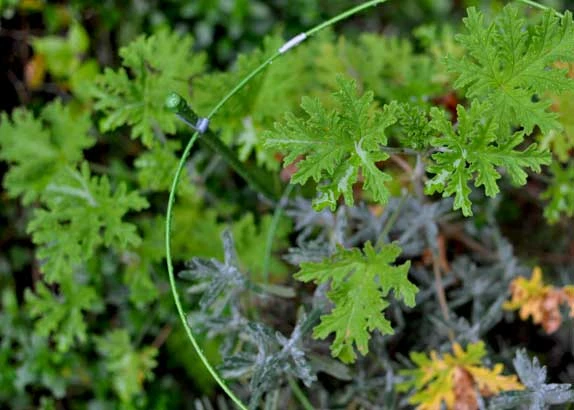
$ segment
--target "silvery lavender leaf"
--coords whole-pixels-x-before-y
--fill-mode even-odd
[[[547,375],[545,367],[541,367],[537,358],[531,360],[523,349],[517,351],[513,363],[520,379],[526,388],[524,391],[503,393],[491,400],[490,407],[491,410],[500,409],[515,409],[542,410],[547,409],[552,405],[569,403],[574,402],[574,391],[571,384],[545,384]]]

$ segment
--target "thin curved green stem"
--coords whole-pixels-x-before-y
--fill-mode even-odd
[[[284,207],[294,187],[294,185],[289,184],[285,190],[279,202],[276,207],[271,224],[269,228],[266,240],[266,244],[264,254],[263,269],[262,275],[264,283],[267,284],[269,283],[269,272],[273,242],[275,235],[282,213]]]
[[[314,408],[312,404],[311,404],[309,400],[301,389],[297,382],[290,376],[288,376],[287,380],[292,391],[295,396],[299,401],[304,409],[307,410],[313,410]]]
[[[517,0],[517,1],[530,6],[536,8],[547,11],[547,10],[551,10],[554,11],[554,14],[559,17],[561,18],[565,17],[563,16],[565,15],[547,6],[541,4],[537,2],[530,0]]]
[[[348,10],[330,19],[307,31],[306,34],[309,37],[324,29],[341,21],[370,7],[374,7],[380,4],[384,3],[389,0],[377,0],[373,1],[369,1]]]
[[[190,139],[184,150],[177,167],[172,183],[169,195],[166,214],[165,242],[166,258],[170,287],[177,311],[186,333],[201,361],[208,371],[223,390],[227,394],[237,407],[243,410],[248,410],[247,406],[237,397],[215,370],[206,357],[195,338],[187,321],[177,289],[175,279],[173,263],[171,253],[171,236],[173,209],[178,184],[188,156],[193,146],[199,135],[196,131]],[[236,85],[213,109],[206,118],[211,119],[223,106],[230,99],[246,85],[250,81],[283,53],[277,51]],[[373,0],[349,10],[313,28],[305,33],[307,38],[335,23],[367,8],[383,3],[388,0]]]

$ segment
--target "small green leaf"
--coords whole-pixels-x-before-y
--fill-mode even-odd
[[[426,192],[430,194],[437,192],[442,193],[443,197],[455,195],[454,209],[461,209],[465,216],[472,216],[469,181],[473,179],[476,187],[484,186],[486,195],[493,198],[499,191],[497,181],[501,176],[498,167],[504,167],[514,185],[525,185],[527,175],[523,168],[529,168],[539,173],[541,165],[550,163],[550,154],[545,151],[539,151],[536,144],[532,144],[522,151],[514,149],[523,142],[524,136],[523,132],[515,132],[510,139],[498,139],[499,128],[494,119],[487,117],[491,107],[487,104],[473,103],[469,110],[457,105],[458,126],[454,127],[444,112],[435,107],[431,111],[431,119],[430,126],[441,133],[440,137],[432,138],[431,143],[438,151],[431,156],[434,162],[427,167],[427,171],[436,175],[426,183]]]
[[[338,198],[342,195],[346,204],[354,205],[352,186],[358,181],[360,172],[364,179],[364,189],[372,195],[374,200],[381,203],[386,203],[390,195],[386,185],[391,176],[377,168],[377,163],[385,160],[389,157],[380,147],[388,142],[384,130],[396,122],[394,105],[386,106],[384,110],[377,109],[370,91],[358,97],[354,81],[339,77],[340,90],[333,95],[338,104],[337,110],[326,109],[318,99],[304,97],[301,106],[307,115],[306,119],[299,118],[291,114],[287,114],[285,122],[276,124],[274,131],[266,133],[266,146],[274,148],[287,154],[284,160],[287,165],[297,161],[297,169],[292,178],[292,183],[305,184],[310,178],[317,182],[329,180],[318,187],[319,195],[314,202],[314,206],[318,211],[328,206],[334,211]]]
[[[363,356],[369,352],[368,344],[371,331],[378,330],[384,334],[392,334],[393,330],[390,323],[385,317],[383,312],[389,304],[386,299],[391,291],[408,306],[414,306],[417,287],[408,280],[407,276],[410,266],[410,261],[398,266],[391,265],[401,253],[401,248],[394,244],[386,244],[378,253],[368,241],[363,251],[356,249],[349,250],[340,248],[336,254],[321,262],[302,263],[300,271],[295,274],[295,278],[304,282],[312,282],[319,284],[331,281],[331,289],[327,295],[335,306],[330,313],[321,317],[321,322],[314,330],[314,337],[322,339],[335,332],[335,339],[331,347],[332,356],[340,358],[344,362],[355,362],[354,345]]]

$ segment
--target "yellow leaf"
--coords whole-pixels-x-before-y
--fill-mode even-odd
[[[545,285],[542,279],[542,272],[539,267],[535,267],[530,280],[523,277],[519,277],[512,281],[510,286],[511,294],[511,300],[503,304],[504,310],[519,310],[519,315],[522,320],[527,320],[530,316],[535,324],[541,324],[544,329],[547,333],[552,333],[558,329],[562,322],[562,316],[560,310],[561,303],[567,303],[570,309],[570,316],[574,316],[574,286],[568,286],[561,288]]]
[[[502,375],[503,365],[498,363],[491,369],[481,366],[481,360],[486,354],[484,343],[480,341],[468,345],[466,351],[457,343],[453,344],[453,354],[446,353],[442,358],[433,350],[428,357],[419,353],[411,353],[411,359],[419,366],[415,370],[401,370],[401,374],[409,376],[411,378],[399,385],[399,390],[404,391],[415,387],[416,392],[410,397],[409,403],[416,405],[416,410],[440,410],[443,404],[449,410],[477,410],[478,406],[477,387],[482,397],[488,397],[505,391],[525,389],[518,381],[516,375],[508,376]]]

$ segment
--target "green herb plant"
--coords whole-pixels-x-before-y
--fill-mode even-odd
[[[428,125],[418,119],[424,129],[413,130],[413,124],[404,118],[401,125],[411,129],[411,135],[424,133],[426,141],[403,139],[403,146],[388,148],[417,156],[417,166],[434,176],[424,182],[426,194],[441,193],[443,197],[454,196],[453,209],[462,211],[464,216],[473,216],[469,182],[474,181],[474,187],[483,187],[487,197],[494,197],[500,191],[497,182],[501,177],[500,168],[506,172],[514,186],[526,184],[527,168],[539,173],[542,165],[549,165],[552,157],[532,142],[523,149],[517,149],[537,126],[543,135],[561,127],[554,114],[548,111],[550,101],[533,100],[532,95],[571,90],[574,84],[561,69],[551,68],[556,62],[571,61],[573,57],[574,33],[571,14],[559,15],[549,9],[533,29],[524,32],[524,23],[515,7],[507,6],[493,22],[485,24],[483,14],[471,7],[464,21],[467,33],[456,38],[467,54],[461,59],[446,59],[447,69],[455,75],[454,87],[463,90],[469,101],[468,108],[458,103],[454,115],[458,122],[456,128],[447,112],[436,107],[414,107],[408,102],[389,101],[380,108],[374,102],[374,92],[359,93],[355,81],[338,76],[334,101],[326,108],[318,98],[305,97],[302,101],[303,117],[288,113],[283,123],[276,123],[273,131],[264,134],[265,148],[285,153],[284,164],[297,164],[290,182],[303,185],[311,178],[318,186],[313,206],[318,212],[327,206],[334,211],[341,195],[346,205],[354,205],[353,186],[361,179],[363,191],[376,203],[387,204],[390,194],[386,184],[393,178],[379,169],[378,164],[388,159],[385,129],[399,122],[399,115],[413,112],[430,117]],[[362,354],[367,354],[370,332],[394,333],[383,312],[389,305],[385,298],[391,289],[410,306],[414,306],[417,288],[407,277],[409,262],[400,266],[384,267],[401,253],[401,248],[394,244],[381,245],[378,251],[367,241],[364,251],[339,249],[331,257],[320,262],[303,263],[295,279],[330,284],[331,289],[327,296],[335,306],[330,313],[321,317],[321,323],[315,328],[314,337],[325,338],[331,333],[337,334],[330,351],[344,362],[355,362],[355,345]],[[196,130],[184,152],[174,180],[168,203],[166,234],[166,250],[171,287],[180,316],[192,343],[206,366],[224,390],[240,408],[246,408],[212,369],[200,350],[185,319],[176,289],[170,254],[171,213],[179,176],[193,142],[200,137],[212,142],[215,137],[192,125],[202,120],[177,95],[169,97],[166,104]],[[252,71],[218,103],[204,120],[209,121],[225,103],[286,50],[281,49]],[[222,155],[256,190],[259,185],[240,162],[223,146],[219,148],[210,142],[212,149]],[[332,22],[328,22],[303,35],[295,44]],[[381,2],[367,2],[366,7]]]
[[[549,235],[559,249],[568,249],[568,219],[574,214],[571,110],[567,96],[573,95],[574,31],[572,16],[526,0],[510,3],[490,13],[476,7],[467,8],[464,21],[418,27],[410,37],[373,33],[335,36],[335,24],[387,2],[368,1],[285,41],[279,32],[265,39],[260,49],[240,54],[232,68],[216,72],[191,36],[163,27],[120,48],[118,67],[103,67],[92,82],[95,61],[76,56],[91,50],[78,21],[64,39],[34,39],[36,53],[68,53],[63,67],[51,62],[50,75],[71,83],[60,99],[0,114],[0,159],[9,165],[3,179],[1,219],[15,219],[5,255],[0,255],[1,310],[0,315],[0,408],[211,408],[271,409],[286,408],[405,408],[437,409],[455,403],[466,408],[540,408],[574,402],[570,367],[550,368],[564,383],[547,383],[547,370],[527,355],[520,340],[503,332],[506,326],[524,328],[502,309],[514,277],[528,275],[534,263],[526,245],[508,239],[501,219],[526,200],[540,209],[539,236]],[[502,367],[494,367],[496,395],[458,367],[456,359],[477,374],[499,362],[519,376],[501,376]],[[467,378],[468,392],[452,391],[453,378],[445,382],[424,372],[450,360],[448,374]],[[555,342],[566,360],[573,352],[568,337],[560,333]],[[571,281],[571,265],[557,267],[555,281]],[[73,79],[81,64],[88,64],[90,75]]]

